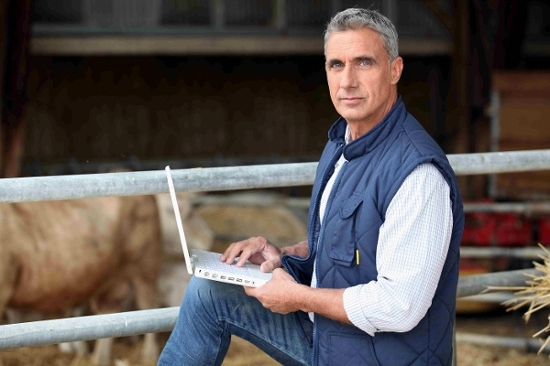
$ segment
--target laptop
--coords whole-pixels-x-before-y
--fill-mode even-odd
[[[187,244],[184,232],[180,213],[170,169],[167,165],[165,169],[169,188],[170,196],[173,207],[182,248],[188,273],[198,277],[216,281],[245,286],[258,287],[264,284],[271,279],[272,274],[261,272],[260,266],[247,261],[245,265],[241,267],[234,266],[220,261],[221,253],[212,252],[194,249],[189,250]]]

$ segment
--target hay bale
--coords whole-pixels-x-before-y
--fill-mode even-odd
[[[211,249],[214,243],[214,233],[198,212],[193,207],[192,202],[193,198],[198,193],[184,192],[178,192],[176,195],[184,229],[186,240],[190,248],[207,250]],[[175,217],[169,194],[158,194],[156,197],[160,215],[163,240],[164,254],[169,257],[173,257],[183,259],[183,254]]]
[[[517,310],[524,307],[528,307],[523,316],[525,322],[528,322],[532,314],[541,310],[547,309],[550,305],[550,251],[539,243],[539,246],[544,250],[544,254],[538,256],[544,261],[542,263],[534,262],[534,267],[542,273],[541,275],[533,275],[525,274],[532,279],[527,281],[525,286],[513,286],[507,287],[489,286],[486,291],[513,291],[517,298],[505,301],[503,305],[507,307],[507,311]],[[548,316],[549,324],[545,327],[533,335],[534,338],[539,337],[550,332],[550,316]],[[539,355],[550,343],[550,335],[545,338],[540,340],[542,344],[538,351]]]
[[[197,208],[197,212],[206,222],[210,228],[215,234],[215,243],[214,250],[223,251],[230,243],[256,236],[261,236],[265,237],[274,244],[280,246],[294,244],[307,238],[307,227],[303,220],[290,209],[282,205],[265,206],[255,205],[233,205],[213,204],[211,205],[204,205]]]

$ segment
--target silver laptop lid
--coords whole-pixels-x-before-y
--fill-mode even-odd
[[[167,165],[165,169],[168,183],[170,196],[176,220],[177,227],[185,260],[188,273],[192,275],[193,273],[191,259],[188,248],[183,228],[181,216],[172,177],[171,174],[170,167]]]

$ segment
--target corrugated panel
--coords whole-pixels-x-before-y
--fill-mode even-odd
[[[295,0],[286,2],[286,18],[287,26],[292,27],[317,27],[321,29],[324,27],[330,16],[331,2],[327,0]]]
[[[346,0],[342,0],[340,10],[351,7],[362,7],[377,10],[391,19],[395,25],[401,38],[425,38],[448,39],[449,37],[445,29],[439,23],[433,14],[418,0],[368,0],[362,1]],[[452,5],[450,0],[439,0],[440,5],[447,11],[451,11]]]
[[[105,1],[99,0],[84,0],[84,23],[89,26],[108,27],[113,27],[113,6],[112,2]]]
[[[211,2],[198,0],[191,1],[191,0],[184,1],[170,0],[162,0],[162,7],[161,24],[172,25],[210,26],[211,22],[210,16],[211,12]]]
[[[448,39],[451,37],[442,25],[441,25],[433,14],[417,0],[399,0],[397,8],[396,6],[397,17],[394,21],[400,36],[404,38],[423,38]]]
[[[39,22],[61,24],[67,24],[82,23],[82,1],[66,0],[35,0],[33,12],[33,22]]]
[[[225,25],[229,27],[236,26],[273,26],[274,0],[224,0],[225,12]]]
[[[268,30],[282,30],[286,28],[305,28],[322,31],[326,23],[335,12],[349,7],[358,6],[379,10],[393,20],[402,38],[422,38],[449,39],[447,32],[439,23],[433,14],[417,0],[284,0],[209,0],[36,0],[34,14],[35,21],[44,23],[67,24],[81,23],[83,28],[90,27],[112,28],[119,30],[142,27],[153,28],[164,25],[203,26],[222,30],[243,27],[256,27]],[[535,31],[540,32],[539,28],[549,26],[537,20],[538,15],[530,11],[531,16],[534,20]],[[451,0],[438,0],[443,8],[450,11],[451,7]],[[284,9],[283,17],[277,18],[278,10]]]
[[[528,17],[526,31],[526,36],[528,39],[539,40],[548,40],[550,37],[550,4],[546,1],[533,1],[529,4],[528,11]]]
[[[150,27],[158,25],[158,21],[160,16],[161,0],[84,0],[85,18],[84,20],[86,25],[121,29],[125,28],[144,27]]]
[[[346,0],[342,0],[340,9],[337,11],[342,10],[347,8],[358,7],[365,8],[369,9],[376,10],[383,12],[383,6],[384,0],[366,0],[360,1]]]

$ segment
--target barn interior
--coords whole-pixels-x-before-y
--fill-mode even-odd
[[[117,1],[36,0],[6,6],[2,74],[3,86],[2,123],[6,130],[3,134],[2,177],[99,172],[114,163],[135,169],[158,169],[167,159],[183,167],[233,165],[267,162],[314,161],[324,145],[327,130],[337,116],[329,102],[324,73],[321,33],[327,20],[336,10],[355,5],[353,1],[304,0],[293,2],[236,0],[234,4],[222,1],[162,0],[144,3]],[[449,154],[545,147],[541,133],[512,137],[507,121],[499,121],[499,137],[494,137],[496,127],[491,125],[493,92],[502,92],[506,83],[538,92],[545,89],[548,54],[547,4],[542,1],[502,2],[495,0],[485,2],[419,1],[370,1],[356,5],[377,8],[395,21],[400,37],[400,53],[405,59],[405,69],[398,90],[417,119]],[[494,193],[484,179],[464,178],[462,189],[467,199],[483,199]],[[507,79],[512,70],[520,74],[514,81]],[[527,119],[539,121],[535,112]],[[543,132],[539,123],[532,130]],[[508,115],[522,112],[505,110]],[[536,101],[536,94],[525,98]]]
[[[322,33],[327,20],[339,10],[353,6],[376,8],[393,20],[400,36],[400,53],[406,63],[398,89],[409,110],[448,154],[455,154],[546,149],[550,146],[550,128],[545,121],[550,112],[550,4],[543,0],[206,0],[4,0],[0,4],[3,27],[0,31],[0,178],[106,173],[120,168],[135,171],[162,170],[168,163],[175,169],[309,162],[316,162],[325,144],[327,130],[337,117],[328,94],[324,65]],[[463,244],[462,275],[530,267],[539,254],[532,254],[538,243],[550,245],[549,171],[539,172],[460,176],[459,183],[468,211]],[[310,186],[276,188],[254,193],[251,198],[261,202],[267,196],[308,200]],[[495,303],[459,300],[459,311],[494,318]],[[212,217],[218,247],[253,233],[247,231],[233,235]],[[229,202],[247,191],[212,194],[219,206],[222,195]],[[206,218],[212,211],[203,196],[195,198]],[[304,210],[293,208],[288,212],[304,220]],[[241,211],[242,222],[252,225],[247,212]],[[499,254],[479,254],[493,248],[499,249]],[[295,238],[281,238],[281,243]]]

